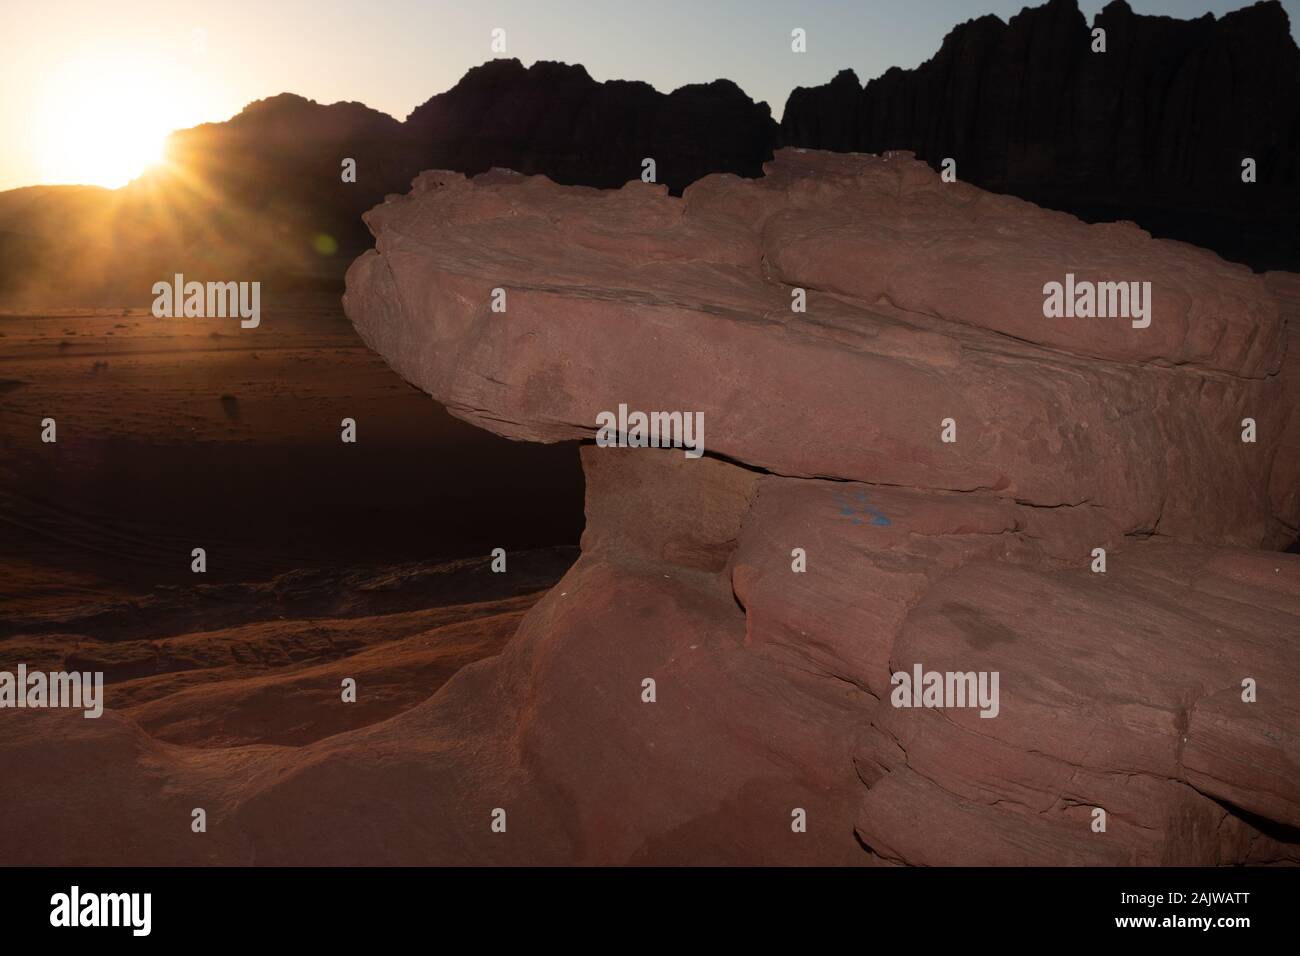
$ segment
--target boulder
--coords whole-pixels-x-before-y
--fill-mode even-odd
[[[508,767],[538,826],[513,838],[524,861],[926,864],[1198,864],[1300,862],[1299,557],[1274,551],[1295,537],[1296,440],[1292,276],[1259,277],[1190,246],[1155,240],[1132,225],[1094,226],[941,178],[907,154],[851,157],[782,149],[761,180],[708,176],[678,199],[640,182],[605,193],[499,172],[472,179],[435,170],[367,216],[377,246],[351,267],[344,306],[361,334],[399,373],[465,419],[512,438],[542,442],[596,436],[599,413],[619,407],[704,413],[706,457],[695,461],[676,448],[584,447],[588,524],[579,563],[525,619],[505,652],[454,677],[434,699],[472,722],[496,721],[473,767]],[[1044,286],[1065,274],[1151,282],[1152,322],[1044,316]],[[916,671],[998,678],[996,705],[899,706],[899,676]],[[1243,418],[1255,419],[1255,442],[1243,442]]]

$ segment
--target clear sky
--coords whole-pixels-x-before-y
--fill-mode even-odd
[[[1006,19],[1028,4],[1023,0],[562,0],[40,0],[5,0],[0,15],[0,189],[45,182],[98,182],[114,186],[131,177],[169,129],[229,118],[250,101],[288,90],[322,102],[357,100],[401,119],[427,98],[450,87],[468,68],[491,57],[490,30],[504,27],[510,57],[581,62],[596,79],[641,79],[666,92],[687,83],[730,77],[755,99],[766,100],[778,119],[791,88],[822,83],[849,66],[865,81],[892,66],[913,67],[931,56],[954,24],[989,12]],[[1191,17],[1240,8],[1245,0],[1129,0],[1138,13]],[[790,31],[797,26],[807,30],[808,53],[790,54]],[[1294,35],[1300,20],[1300,0],[1284,0]],[[1089,20],[1106,0],[1079,0]]]

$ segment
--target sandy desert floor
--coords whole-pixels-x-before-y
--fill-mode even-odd
[[[229,319],[155,319],[146,312],[0,316],[0,520],[7,529],[0,539],[0,559],[55,568],[55,584],[69,581],[69,570],[89,570],[139,584],[191,582],[190,549],[203,546],[208,552],[207,582],[255,580],[307,566],[340,566],[460,557],[505,548],[576,543],[582,520],[582,475],[574,448],[512,443],[460,422],[398,377],[362,344],[339,310],[305,310],[265,315],[259,328],[245,330]],[[357,421],[357,443],[342,443],[340,421],[347,416]],[[44,418],[57,420],[57,444],[40,441]]]
[[[0,316],[0,668],[104,671],[109,708],[121,710],[159,741],[204,748],[257,744],[300,745],[387,718],[428,698],[458,667],[498,651],[522,615],[574,560],[582,519],[582,479],[574,447],[509,443],[453,419],[363,346],[339,310],[303,310],[266,314],[259,329],[241,329],[236,320],[156,319],[145,310]],[[335,707],[345,675],[366,689],[355,706]],[[488,554],[494,546],[508,549],[508,574],[490,572]],[[357,420],[357,443],[339,440],[344,417]],[[207,573],[191,572],[191,549],[206,549]],[[42,419],[55,419],[57,442],[41,442]]]

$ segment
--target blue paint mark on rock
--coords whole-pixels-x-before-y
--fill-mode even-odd
[[[858,515],[869,516],[871,525],[878,526],[889,526],[893,523],[886,515],[870,503],[869,497],[862,491],[857,491],[854,496],[858,503],[856,507],[841,492],[836,492],[836,498],[841,516],[849,517],[854,525],[860,525],[864,522]]]

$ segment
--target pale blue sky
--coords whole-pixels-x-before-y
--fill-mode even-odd
[[[822,83],[847,66],[865,80],[892,66],[912,67],[931,56],[954,24],[989,12],[1006,19],[1026,5],[1024,0],[648,0],[639,3],[603,0],[185,0],[4,0],[0,51],[0,188],[74,178],[90,164],[131,163],[135,155],[111,141],[119,127],[135,138],[156,136],[160,129],[228,118],[251,100],[289,90],[323,102],[358,100],[402,119],[424,99],[451,86],[470,67],[490,58],[489,35],[494,26],[507,29],[508,54],[528,64],[540,59],[582,62],[596,79],[641,79],[666,92],[683,84],[729,77],[756,99],[766,100],[778,119],[791,88]],[[1129,0],[1136,12],[1191,17],[1240,8],[1242,0]],[[808,31],[808,53],[791,55],[788,35],[795,26]],[[1106,0],[1080,0],[1081,10],[1090,20]],[[1283,0],[1295,30],[1300,18],[1300,0]],[[101,155],[69,157],[72,141]]]

